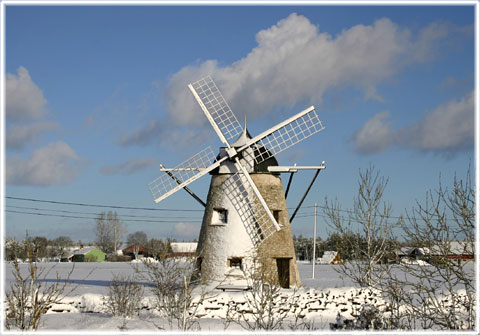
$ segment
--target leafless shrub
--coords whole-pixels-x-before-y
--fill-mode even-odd
[[[244,293],[245,304],[230,304],[227,309],[225,320],[225,329],[232,323],[236,324],[249,331],[267,330],[268,331],[284,329],[288,327],[291,329],[309,329],[313,328],[313,324],[302,320],[298,312],[295,311],[299,298],[294,288],[289,294],[285,294],[279,284],[275,274],[272,263],[262,259],[255,258],[253,268],[245,270],[245,276],[250,290]]]
[[[199,330],[198,315],[201,303],[209,293],[197,275],[196,260],[194,257],[187,257],[179,259],[168,257],[168,250],[169,246],[165,245],[165,250],[156,250],[155,253],[159,261],[144,260],[137,270],[141,278],[149,282],[154,286],[151,289],[155,299],[155,307],[160,316],[166,320],[170,329],[176,329],[184,331],[189,330]],[[155,325],[163,330],[164,326]]]
[[[141,301],[143,297],[143,289],[141,285],[137,283],[133,277],[118,274],[113,276],[112,282],[109,287],[109,293],[106,298],[107,306],[107,310],[114,316],[120,316],[126,318],[132,317],[138,313],[141,307]]]
[[[375,306],[371,304],[366,304],[361,307],[358,317],[354,319],[347,319],[339,313],[336,319],[336,323],[330,323],[330,330],[380,330],[385,329],[384,317],[381,311]]]
[[[26,275],[22,269],[16,257],[12,260],[14,281],[10,286],[10,290],[6,290],[6,310],[5,327],[8,329],[35,330],[39,327],[42,316],[55,304],[59,303],[65,296],[73,291],[76,287],[71,289],[66,292],[70,277],[74,270],[74,265],[64,280],[57,275],[52,284],[48,284],[47,278],[55,266],[49,268],[43,267],[39,267],[36,262],[32,261],[33,257],[32,252],[27,243],[26,249],[28,254],[27,269]]]

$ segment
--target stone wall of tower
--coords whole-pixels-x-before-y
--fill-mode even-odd
[[[300,287],[301,282],[297,266],[292,234],[289,219],[288,211],[284,194],[284,188],[280,176],[271,174],[251,174],[251,176],[265,200],[268,206],[272,210],[280,210],[278,217],[278,223],[282,226],[281,230],[275,233],[262,243],[259,248],[258,253],[263,258],[271,261],[271,267],[276,276],[276,258],[285,258],[290,259],[289,265],[290,285]]]
[[[225,174],[213,175],[210,186],[197,249],[197,256],[202,259],[201,269],[203,278],[221,280],[226,273],[228,258],[239,257],[246,261],[242,264],[247,268],[253,261],[253,257],[258,257],[268,261],[275,278],[277,275],[276,258],[289,259],[289,283],[293,286],[301,286],[295,256],[292,236],[282,182],[278,175],[259,173],[250,175],[271,210],[278,211],[278,220],[282,228],[263,242],[258,250],[255,249],[235,209],[226,196],[223,183],[231,174]],[[223,208],[228,210],[228,221],[226,225],[211,225],[214,208]]]

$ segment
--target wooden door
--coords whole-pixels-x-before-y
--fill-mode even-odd
[[[277,258],[276,261],[278,274],[279,284],[282,288],[289,288],[290,284],[290,258]]]

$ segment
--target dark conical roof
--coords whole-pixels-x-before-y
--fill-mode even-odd
[[[278,163],[276,159],[268,150],[268,149],[263,146],[254,145],[253,148],[254,153],[254,157],[264,156],[269,158],[262,162],[258,164],[254,164],[254,173],[270,173],[268,170],[268,166],[278,166]],[[252,137],[249,132],[246,125],[246,120],[245,125],[241,135],[240,135],[232,145],[233,147],[238,148],[243,147],[248,141],[252,139]]]

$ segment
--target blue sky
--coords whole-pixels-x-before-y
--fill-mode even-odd
[[[209,74],[214,79],[239,119],[248,118],[249,131],[255,135],[313,104],[324,124],[325,130],[279,155],[279,164],[315,165],[325,160],[327,169],[321,172],[299,215],[291,226],[295,234],[312,235],[313,203],[324,204],[325,198],[338,199],[346,209],[351,206],[357,187],[358,171],[372,164],[390,181],[384,199],[392,204],[394,215],[400,215],[424,198],[426,190],[438,187],[439,178],[448,185],[456,174],[463,177],[470,164],[474,169],[474,6],[98,6],[7,6],[4,14],[6,84],[5,129],[5,191],[7,197],[99,205],[158,209],[154,211],[135,209],[116,209],[127,224],[128,232],[145,231],[149,237],[172,237],[185,241],[197,237],[201,224],[202,208],[184,192],[178,192],[158,205],[154,203],[147,184],[160,175],[158,164],[173,167],[209,145],[216,151],[220,143],[187,88],[187,84]],[[71,236],[73,240],[93,241],[94,214],[110,208],[11,199],[6,198],[5,235],[22,239],[27,228],[31,236]],[[305,172],[295,177],[288,207],[295,207],[314,172]],[[205,200],[210,178],[205,177],[190,186]],[[326,224],[320,218],[318,231],[322,239],[327,236]]]

